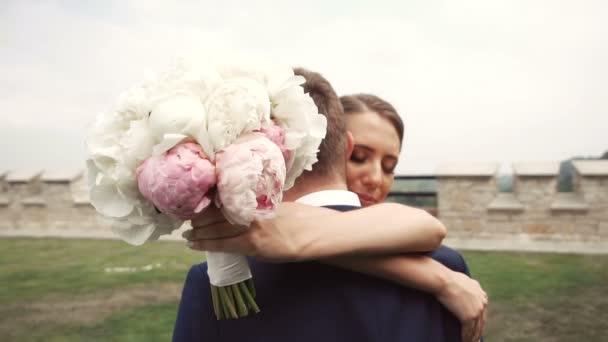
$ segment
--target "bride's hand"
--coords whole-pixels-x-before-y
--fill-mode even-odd
[[[191,236],[197,239],[210,239],[208,240],[227,238],[237,236],[245,232],[246,227],[230,224],[226,219],[219,208],[212,205],[204,210],[203,214],[191,220],[192,229],[184,231],[181,235],[188,240],[192,240]]]
[[[242,254],[255,257],[262,260],[270,262],[283,262],[296,261],[298,258],[298,248],[293,236],[284,233],[274,225],[274,220],[266,220],[262,221],[255,221],[248,227],[236,227],[227,222],[212,223],[206,226],[186,231],[183,235],[189,242],[189,247],[194,250]]]
[[[460,272],[451,271],[449,279],[446,284],[436,295],[438,300],[462,322],[462,337],[463,341],[468,342],[479,341],[483,332],[486,320],[486,310],[488,303],[488,296],[477,281]]]
[[[225,220],[217,219],[217,213],[206,214],[206,220],[193,221],[193,229],[184,232],[183,236],[190,241],[190,248],[197,250],[225,252],[243,254],[271,262],[282,262],[297,261],[302,258],[301,252],[307,243],[310,230],[298,229],[295,223],[298,218],[305,217],[308,212],[302,211],[302,206],[294,203],[282,203],[279,209],[276,218],[263,220],[254,220],[249,227],[234,226]]]

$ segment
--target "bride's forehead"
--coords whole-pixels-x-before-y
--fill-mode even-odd
[[[389,149],[399,149],[399,139],[398,134],[395,128],[389,120],[373,112],[368,112],[364,113],[347,115],[347,128],[353,135],[356,144],[360,142],[366,142],[366,144],[381,145]]]

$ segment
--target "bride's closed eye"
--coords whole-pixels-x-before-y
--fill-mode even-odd
[[[365,152],[361,151],[354,150],[352,154],[351,153],[350,161],[352,161],[356,163],[363,163],[365,162],[367,158],[367,154]]]
[[[396,168],[396,163],[393,162],[389,163],[385,163],[391,165],[387,165],[386,166],[384,162],[382,167],[383,168],[383,172],[388,175],[390,175],[394,174],[395,166]]]
[[[362,146],[355,146],[355,147],[350,157],[350,161],[357,164],[363,164],[367,163],[371,161],[375,158],[374,151],[366,147]],[[382,172],[387,175],[393,175],[397,162],[397,158],[390,156],[384,156],[381,162]]]

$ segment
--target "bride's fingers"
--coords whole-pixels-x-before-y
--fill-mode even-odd
[[[483,306],[483,310],[479,316],[476,320],[475,327],[475,334],[473,340],[474,342],[480,341],[482,336],[483,336],[483,332],[485,328],[487,310],[488,298],[484,291],[484,297],[482,302]]]
[[[481,318],[477,320],[476,319],[475,328],[475,333],[473,339],[474,342],[476,342],[480,340],[481,338],[481,328],[482,328],[480,320],[481,320]]]
[[[477,340],[478,342],[481,337],[481,325],[480,318],[479,318],[475,320],[474,327],[474,332],[473,336],[472,341],[476,342]]]
[[[223,222],[227,221],[226,220],[220,209],[212,205],[211,205],[196,217],[191,220],[191,224],[193,228],[203,227],[212,224]]]
[[[479,338],[480,340],[482,335],[483,337],[483,333],[485,329],[485,327],[487,320],[487,309],[484,309],[484,311],[481,317],[480,322],[480,334]]]
[[[219,223],[185,231],[182,235],[184,238],[191,241],[198,240],[219,239],[232,237],[237,236],[242,234],[246,231],[246,227],[240,226],[234,226],[227,223]]]
[[[239,254],[252,255],[252,250],[251,246],[246,239],[243,239],[241,235],[229,238],[212,240],[200,240],[188,241],[188,247],[194,250],[216,252],[237,253]]]
[[[475,322],[471,321],[469,321],[462,323],[462,325],[461,338],[463,342],[474,342],[473,338],[475,334]]]

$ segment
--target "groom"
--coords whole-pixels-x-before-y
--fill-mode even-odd
[[[461,323],[431,295],[379,279],[314,262],[276,264],[262,263],[250,258],[251,269],[254,276],[257,295],[256,299],[263,309],[259,314],[236,320],[217,321],[214,316],[206,264],[192,266],[184,287],[173,338],[176,341],[461,341]],[[320,111],[328,120],[327,136],[321,145],[317,163],[313,166],[313,170],[300,176],[292,189],[285,193],[285,199],[312,205],[322,205],[338,210],[352,210],[360,206],[357,195],[347,191],[344,172],[348,151],[352,146],[345,129],[344,117],[339,100],[330,84],[320,75],[299,68],[296,73],[306,77],[305,90],[313,99]],[[461,257],[444,249],[433,255],[455,270],[465,272],[466,266]]]

